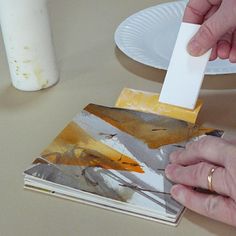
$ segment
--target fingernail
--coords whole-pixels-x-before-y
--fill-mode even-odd
[[[175,162],[177,157],[181,151],[179,150],[173,152],[169,155],[169,159],[170,163],[174,163]]]
[[[172,152],[169,156],[169,160],[171,164],[175,159],[176,157],[176,152]]]
[[[200,55],[204,54],[204,50],[203,49],[196,39],[192,39],[189,43],[187,49],[190,55],[195,56],[202,56]]]
[[[170,164],[166,166],[165,170],[165,174],[168,179],[170,179],[171,168],[171,164]]]
[[[176,166],[177,165],[172,164],[168,164],[165,169],[165,174],[168,179],[173,180],[174,180],[174,175],[176,171],[175,172]]]
[[[174,199],[181,203],[183,203],[185,199],[184,192],[181,186],[182,185],[174,185],[171,189],[171,194]]]
[[[174,185],[171,189],[171,195],[173,196],[177,196],[179,191],[179,186],[178,185]]]

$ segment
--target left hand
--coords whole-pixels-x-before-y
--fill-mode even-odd
[[[173,198],[188,208],[196,212],[219,221],[224,222],[231,225],[236,226],[236,145],[221,138],[207,136],[202,138],[198,141],[188,144],[184,150],[178,150],[170,155],[170,160],[171,164],[168,165],[165,172],[168,179],[178,184],[172,187],[171,194]],[[215,192],[204,193],[194,190],[194,187],[205,189],[208,189],[208,177],[212,167],[217,167],[212,175],[212,186]]]

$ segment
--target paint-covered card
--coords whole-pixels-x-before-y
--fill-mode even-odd
[[[205,128],[182,121],[153,114],[117,108],[111,108],[98,105],[90,104],[72,120],[44,151],[36,158],[31,166],[24,173],[25,188],[32,189],[65,198],[78,201],[112,210],[174,225],[178,223],[184,207],[171,198],[170,191],[172,184],[165,176],[164,171],[168,161],[168,157],[171,152],[179,148],[184,148],[187,142],[193,142],[205,135],[222,135],[220,131]]]

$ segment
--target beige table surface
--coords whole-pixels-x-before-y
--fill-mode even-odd
[[[1,39],[0,64],[0,187],[0,236],[55,235],[61,236],[70,235],[166,235],[236,235],[236,229],[187,211],[178,227],[172,227],[109,211],[29,191],[23,190],[23,181],[22,172],[40,152],[66,124],[71,118],[87,104],[92,102],[107,105],[113,105],[122,88],[129,87],[150,91],[159,92],[166,72],[145,66],[133,61],[120,52],[115,46],[113,39],[113,34],[118,24],[128,16],[142,9],[166,1],[150,0],[128,0],[124,1],[110,0],[51,0],[49,4],[61,80],[57,85],[50,89],[38,92],[19,92],[11,86],[3,45]],[[235,107],[236,95],[236,75],[214,76],[205,78],[201,95],[206,104],[199,117],[200,122],[229,131],[236,130],[236,111]]]

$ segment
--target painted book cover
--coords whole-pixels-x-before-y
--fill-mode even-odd
[[[208,129],[182,121],[153,114],[117,108],[111,108],[98,105],[90,104],[72,120],[44,151],[35,159],[30,168],[25,171],[25,187],[31,189],[49,193],[53,195],[79,201],[109,209],[153,220],[177,224],[184,209],[181,205],[171,198],[170,190],[173,183],[166,179],[164,172],[165,168],[168,163],[168,157],[171,152],[179,148],[184,148],[187,142],[193,142],[205,135],[222,135],[221,131]]]

